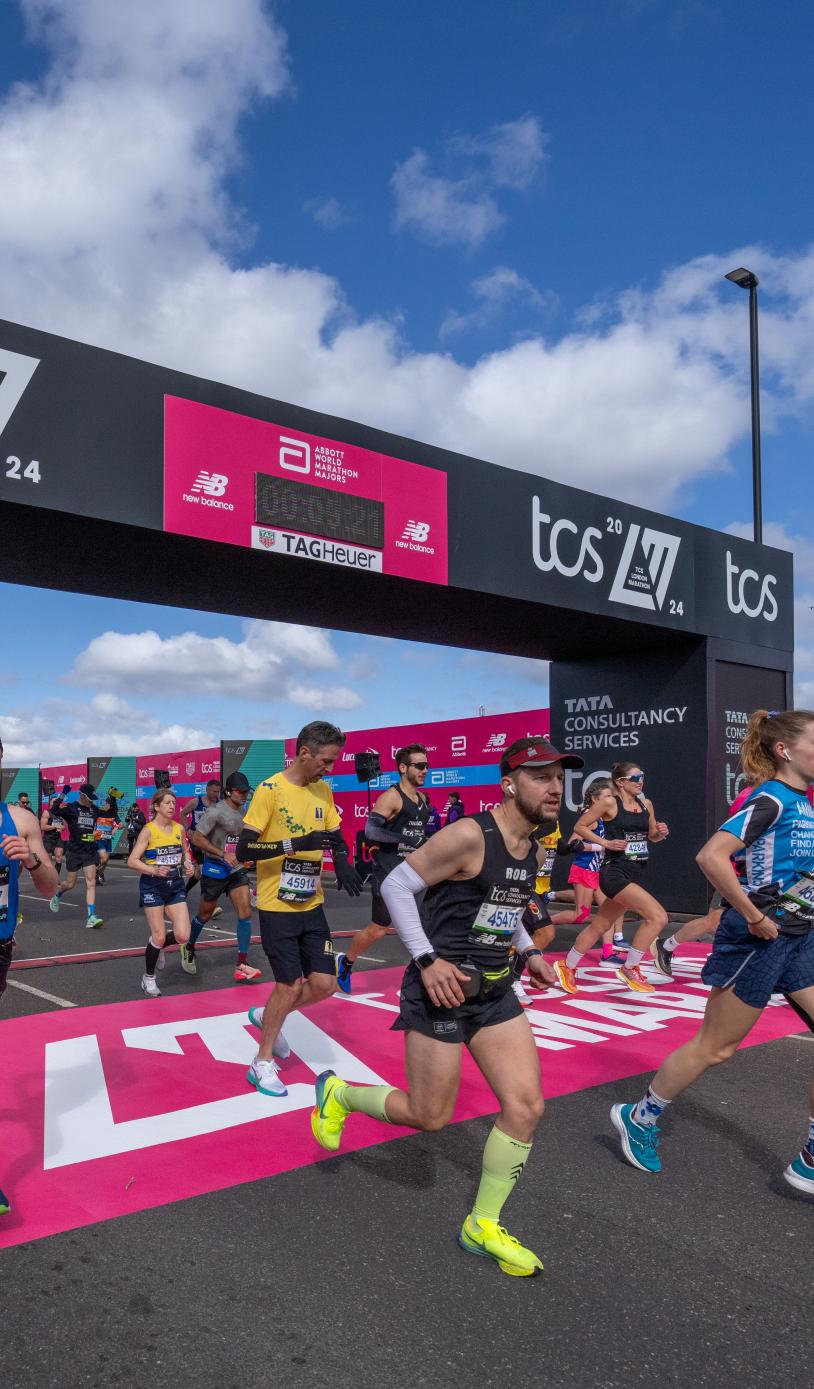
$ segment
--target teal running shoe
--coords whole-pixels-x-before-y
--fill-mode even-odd
[[[793,1187],[809,1196],[814,1197],[814,1156],[807,1149],[803,1149],[786,1169],[783,1174],[785,1180]]]
[[[623,1153],[629,1163],[643,1171],[654,1173],[661,1171],[662,1164],[657,1152],[660,1139],[660,1132],[657,1125],[643,1125],[633,1119],[634,1104],[616,1104],[611,1108],[610,1117],[620,1136]]]

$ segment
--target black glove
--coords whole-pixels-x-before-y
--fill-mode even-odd
[[[334,867],[338,888],[343,889],[351,896],[360,896],[363,889],[363,882],[359,875],[350,863],[348,857],[336,856],[334,860]]]
[[[559,838],[556,848],[556,852],[558,856],[567,856],[581,852],[583,848],[583,844],[581,840],[567,840]]]

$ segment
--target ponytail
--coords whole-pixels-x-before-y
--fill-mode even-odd
[[[789,711],[770,711],[759,709],[750,715],[745,736],[741,748],[741,766],[751,785],[758,785],[774,777],[784,763],[775,754],[775,745],[781,741],[792,746],[814,720],[814,711],[807,710]]]

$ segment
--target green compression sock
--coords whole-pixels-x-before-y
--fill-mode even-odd
[[[388,1095],[394,1092],[395,1088],[387,1085],[373,1086],[353,1086],[346,1084],[341,1087],[336,1087],[334,1094],[339,1103],[350,1112],[362,1113],[384,1122],[390,1123],[385,1106]]]
[[[494,1126],[489,1135],[484,1149],[482,1175],[471,1213],[473,1217],[498,1221],[504,1204],[522,1172],[531,1150],[531,1144],[524,1143],[510,1137]]]

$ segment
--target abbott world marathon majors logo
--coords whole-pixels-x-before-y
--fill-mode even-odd
[[[608,595],[610,601],[654,612],[666,612],[674,616],[684,616],[684,599],[667,595],[681,545],[680,537],[635,523],[624,524],[619,517],[608,515],[605,532],[593,524],[582,529],[569,519],[562,517],[555,520],[543,510],[539,497],[533,496],[533,557],[536,567],[546,573],[554,571],[567,578],[580,577],[590,583],[600,583],[606,578],[606,565],[602,552],[607,536],[625,537],[622,552],[616,568]]]

